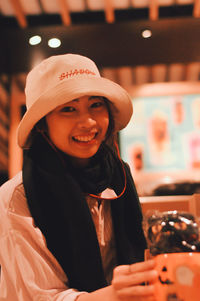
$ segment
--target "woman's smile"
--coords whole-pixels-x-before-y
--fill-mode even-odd
[[[92,131],[94,132],[91,132],[87,134],[81,134],[73,136],[72,139],[76,142],[82,142],[86,144],[87,143],[95,142],[95,139],[98,134],[98,132],[96,131]]]

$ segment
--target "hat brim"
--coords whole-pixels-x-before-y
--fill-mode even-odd
[[[17,139],[18,137],[18,143],[20,147],[25,147],[27,139],[32,129],[37,122],[46,115],[60,105],[64,104],[82,96],[101,96],[106,97],[113,105],[113,109],[111,105],[111,110],[114,118],[115,124],[115,130],[118,131],[124,128],[128,123],[132,115],[133,110],[132,105],[132,101],[128,93],[121,86],[114,82],[108,79],[101,77],[93,77],[89,78],[82,78],[81,80],[77,78],[68,79],[66,83],[63,79],[59,84],[40,96],[33,104],[30,108],[28,108],[21,121],[18,128]]]

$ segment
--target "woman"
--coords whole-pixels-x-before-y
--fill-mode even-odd
[[[124,89],[112,81],[101,77],[94,62],[83,56],[71,54],[50,57],[34,68],[28,75],[25,89],[27,110],[18,128],[18,143],[24,150],[23,171],[3,185],[0,191],[1,205],[0,212],[1,222],[0,235],[1,239],[0,262],[2,269],[0,286],[0,300],[60,300],[77,300],[81,301],[98,300],[154,300],[154,288],[153,283],[157,277],[153,261],[142,262],[146,243],[142,228],[142,215],[135,187],[128,166],[117,156],[114,145],[114,138],[117,132],[126,126],[132,116],[132,103],[130,97]],[[140,285],[147,281],[149,285]]]

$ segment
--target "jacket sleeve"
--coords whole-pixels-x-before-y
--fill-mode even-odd
[[[20,300],[33,301],[74,301],[81,294],[86,292],[78,292],[77,290],[69,288],[67,284],[67,277],[58,262],[46,246],[45,239],[39,229],[35,227],[27,206],[25,197],[21,186],[16,187],[13,193],[11,199],[7,201],[7,194],[5,189],[1,189],[0,194],[0,259],[1,271],[0,294],[0,300],[9,300],[16,301]]]

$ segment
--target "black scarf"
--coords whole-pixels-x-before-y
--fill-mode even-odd
[[[89,167],[85,168],[74,168],[70,161],[69,157],[58,151],[58,153],[47,143],[43,137],[39,135],[33,144],[30,150],[24,151],[23,176],[23,182],[30,211],[34,219],[35,224],[39,227],[46,239],[48,248],[56,258],[65,272],[68,278],[70,287],[90,292],[107,285],[103,270],[99,246],[95,229],[92,219],[85,197],[85,193],[90,193],[97,194],[110,187],[119,195],[123,189],[124,185],[124,177],[121,164],[118,158],[108,146],[102,145],[97,153],[92,159]],[[135,188],[128,166],[124,164],[127,180],[127,187],[125,192],[121,198],[111,201],[111,209],[113,221],[116,245],[118,264],[127,264],[143,260],[143,254],[146,244],[142,228],[142,216],[139,202]],[[58,157],[62,155],[62,160]]]

